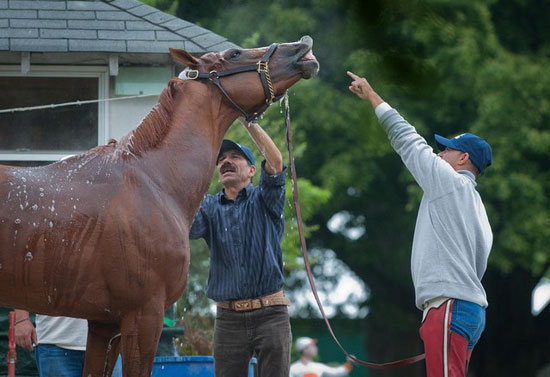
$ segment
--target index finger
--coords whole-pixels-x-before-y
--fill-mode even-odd
[[[347,71],[347,75],[351,77],[351,78],[355,80],[359,80],[360,78],[360,77],[350,71]]]

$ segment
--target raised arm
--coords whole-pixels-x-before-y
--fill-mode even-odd
[[[360,98],[370,102],[381,125],[386,132],[393,148],[400,156],[406,167],[412,174],[417,182],[428,196],[439,196],[453,189],[452,182],[456,182],[456,173],[450,165],[436,155],[423,137],[417,133],[416,129],[411,125],[394,109],[381,98],[373,89],[366,79],[358,76],[348,70],[347,75],[353,80],[348,89]]]
[[[268,134],[256,123],[248,123],[242,118],[238,118],[245,127],[260,152],[266,160],[265,169],[268,174],[273,175],[280,173],[283,169],[283,161],[281,153]]]

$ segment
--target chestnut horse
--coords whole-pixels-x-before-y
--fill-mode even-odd
[[[208,53],[197,59],[183,50],[171,50],[173,58],[198,73],[219,72],[221,88],[208,79],[172,79],[160,95],[158,103],[136,129],[121,139],[69,159],[41,167],[23,168],[0,166],[0,195],[3,199],[0,214],[0,305],[48,315],[86,318],[89,326],[84,376],[110,376],[117,356],[122,351],[124,376],[150,376],[166,309],[181,296],[186,286],[190,258],[188,232],[194,216],[209,186],[223,136],[232,123],[243,111],[249,114],[265,108],[266,96],[258,72],[238,70],[257,63],[269,48],[232,49],[217,53]],[[320,68],[311,51],[312,39],[306,36],[298,42],[278,44],[271,52],[267,68],[274,97],[282,94],[301,78],[311,78]],[[236,71],[234,75],[223,76],[226,71]]]

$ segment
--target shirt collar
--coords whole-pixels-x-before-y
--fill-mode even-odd
[[[235,201],[239,201],[241,198],[244,199],[249,197],[254,187],[252,183],[250,183],[240,191]],[[233,203],[233,201],[226,198],[224,189],[222,189],[218,194],[219,200],[221,204],[224,204]]]
[[[459,170],[456,172],[465,176],[471,180],[475,187],[476,185],[477,187],[476,179],[475,175],[471,172],[467,170]]]

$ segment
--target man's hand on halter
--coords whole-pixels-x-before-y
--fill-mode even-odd
[[[244,117],[242,116],[241,115],[238,119],[241,123],[244,126],[248,128],[252,126],[250,125],[256,124],[258,123],[254,122],[248,123]]]

